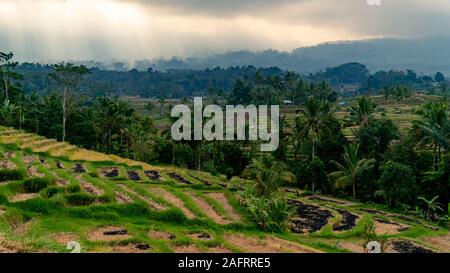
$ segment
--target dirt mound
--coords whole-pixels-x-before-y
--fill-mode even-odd
[[[223,193],[210,193],[205,195],[214,199],[220,203],[223,207],[228,215],[232,220],[236,222],[240,222],[242,220],[241,217],[231,205],[226,197]]]
[[[59,178],[55,180],[57,181],[56,182],[58,186],[63,187],[68,185],[69,183],[68,181],[60,178]]]
[[[294,206],[296,210],[297,214],[290,222],[291,231],[295,233],[310,233],[315,232],[321,230],[324,226],[328,224],[329,219],[332,217],[332,213],[329,211],[321,208],[317,206],[309,205],[296,200],[288,200],[289,204]]]
[[[387,249],[388,254],[389,253],[433,253],[435,252],[431,250],[418,245],[410,241],[406,240],[393,240],[395,241],[391,241]]]
[[[180,175],[175,173],[168,173],[169,177],[170,177],[175,180],[181,183],[191,185],[189,184],[193,184],[194,183],[186,179]]]
[[[346,231],[351,229],[355,227],[358,219],[358,216],[349,212],[349,211],[342,209],[337,209],[338,212],[342,215],[342,219],[341,222],[333,226],[333,230],[336,231],[340,232],[341,231]]]
[[[160,231],[152,230],[150,232],[149,230],[148,236],[153,239],[158,240],[172,240],[176,239],[176,236],[173,234],[169,232]]]
[[[92,241],[111,241],[128,239],[130,236],[127,231],[127,230],[121,227],[115,226],[106,226],[108,227],[103,227],[90,231],[88,235],[88,239]]]
[[[132,170],[128,170],[130,171],[127,171],[127,175],[129,179],[133,181],[137,181],[141,180],[140,176],[139,176],[138,172]]]
[[[255,237],[247,237],[243,235],[239,234],[229,234],[224,237],[229,243],[235,246],[244,252],[249,253],[284,253],[288,252],[295,253],[312,253],[316,252],[315,250],[287,241],[273,237],[270,237],[263,240]]]
[[[9,152],[11,151],[7,152],[3,155],[5,155],[5,158],[10,159],[14,158],[16,157],[16,153],[14,152]]]
[[[10,202],[15,203],[24,201],[35,198],[39,197],[40,196],[36,193],[24,193],[22,194],[17,194],[13,196],[10,200]]]
[[[206,201],[192,193],[188,193],[188,194],[205,215],[215,222],[219,224],[228,224],[232,222],[226,219],[225,219],[215,211],[213,207],[206,202]]]
[[[405,224],[395,222],[381,219],[376,219],[374,223],[375,227],[375,233],[379,235],[393,235],[406,231],[410,229],[410,226]]]
[[[161,179],[161,175],[157,171],[147,170],[149,171],[144,171],[144,174],[151,180],[155,181],[159,181]]]
[[[182,211],[188,219],[192,219],[196,217],[195,216],[188,208],[187,209],[183,201],[171,193],[161,188],[156,188],[148,190],[151,191],[149,192],[159,196],[160,196],[167,201],[172,204],[176,207],[182,210]]]

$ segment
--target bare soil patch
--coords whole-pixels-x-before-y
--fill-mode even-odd
[[[148,236],[153,239],[158,240],[172,240],[176,239],[176,237],[173,233],[162,231],[151,230],[150,232],[149,230]]]
[[[141,180],[140,176],[139,176],[138,172],[132,170],[128,170],[127,173],[128,178],[133,181],[137,181]]]
[[[85,166],[84,168],[83,164],[79,163],[77,163],[75,164],[73,169],[75,173],[85,173],[86,171]]]
[[[346,210],[342,209],[337,209],[338,212],[342,215],[342,219],[341,222],[333,226],[333,230],[339,232],[346,231],[352,229],[356,226],[357,221],[359,218],[358,216]]]
[[[17,166],[15,164],[8,160],[0,160],[0,168],[5,169],[16,169]]]
[[[114,178],[119,176],[119,169],[116,167],[108,167],[106,168],[101,168],[101,172],[104,177],[109,178]]]
[[[407,240],[399,239],[398,240],[394,240],[390,242],[389,246],[387,248],[386,252],[391,253],[435,253],[434,251],[418,245],[417,244]]]
[[[229,234],[224,237],[229,243],[235,246],[244,252],[249,253],[284,253],[288,252],[295,253],[312,253],[317,252],[310,248],[303,246],[287,241],[273,237],[270,237],[263,240],[255,237],[247,237],[243,235],[239,234]]]
[[[121,187],[124,191],[125,191],[128,193],[139,197],[139,199],[143,201],[149,205],[152,209],[159,210],[165,210],[166,208],[166,207],[146,197],[139,194],[135,191],[126,186],[126,185],[121,184],[117,186]]]
[[[144,171],[144,174],[151,180],[155,181],[159,181],[161,178],[161,176],[159,172],[151,170],[146,170],[148,171]]]
[[[231,253],[231,251],[230,250],[226,248],[221,246],[209,248],[206,251],[202,250],[196,246],[194,245],[189,245],[187,246],[177,246],[173,248],[174,252],[177,253]]]
[[[10,200],[10,202],[15,203],[24,201],[35,198],[39,197],[40,196],[36,193],[20,193],[22,194],[17,194],[13,196]]]
[[[296,210],[297,214],[290,222],[290,227],[292,232],[297,233],[310,233],[318,231],[322,229],[328,222],[332,215],[330,211],[323,209],[317,206],[306,204],[296,200],[288,200],[289,204],[294,206]]]
[[[150,245],[146,243],[130,243],[128,244],[122,244],[116,245],[112,247],[112,252],[115,253],[146,253],[150,251],[152,249]]]
[[[16,157],[16,153],[14,152],[9,151],[5,153],[5,158],[9,159],[14,158]]]
[[[88,239],[92,241],[111,241],[128,239],[130,236],[125,228],[117,226],[106,226],[108,227],[103,227],[93,230],[88,233]]]
[[[187,193],[201,210],[204,213],[215,222],[219,224],[228,224],[232,222],[226,219],[225,219],[215,211],[213,207],[209,205],[206,201],[192,193]]]
[[[393,235],[406,231],[411,228],[409,227],[411,226],[404,224],[400,223],[381,219],[376,219],[374,223],[375,227],[375,233],[379,235]]]
[[[80,237],[79,236],[78,234],[61,232],[62,233],[57,233],[53,235],[54,240],[58,243],[62,245],[68,245],[66,244],[72,241],[78,241]]]
[[[192,219],[196,217],[195,216],[185,205],[183,201],[171,193],[161,188],[153,188],[155,189],[150,189],[148,190],[152,193],[160,196],[167,201],[172,204],[176,207],[182,210],[182,211],[188,219]]]
[[[201,240],[206,241],[212,239],[211,233],[210,235],[208,232],[196,232],[194,233],[190,233],[187,235],[193,239],[197,240]]]
[[[241,217],[231,205],[226,197],[223,193],[210,193],[206,195],[214,199],[220,203],[223,207],[228,215],[232,220],[236,222],[240,222],[242,220]]]
[[[31,164],[37,161],[38,159],[38,157],[36,156],[30,155],[26,155],[22,157],[22,161],[26,164]]]
[[[80,181],[80,184],[83,189],[90,194],[97,196],[103,195],[104,193],[105,192],[101,189],[100,189],[92,184],[85,181]]]
[[[56,162],[56,167],[59,169],[64,169],[64,165],[59,161]]]
[[[37,169],[33,166],[28,166],[27,168],[27,172],[28,176],[33,177],[44,177],[44,174],[37,171]]]
[[[6,239],[3,235],[0,235],[0,253],[22,253],[26,252],[26,250],[25,246],[21,243],[9,240],[10,239]]]
[[[450,234],[446,234],[448,235],[431,237],[423,238],[422,240],[427,243],[438,249],[443,252],[448,253],[450,253]]]
[[[115,192],[115,196],[116,200],[119,204],[128,204],[133,202],[133,200],[127,195],[121,192]]]
[[[174,173],[168,173],[169,177],[170,177],[175,180],[181,183],[191,185],[189,184],[193,184],[194,183],[190,181],[178,174]]]
[[[360,244],[352,242],[338,242],[337,245],[340,248],[345,249],[352,252],[353,253],[365,253],[365,249],[363,245],[364,244]]]

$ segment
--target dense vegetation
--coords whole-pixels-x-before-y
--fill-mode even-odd
[[[278,189],[285,184],[320,193],[352,198],[368,202],[384,203],[395,209],[416,212],[430,219],[445,222],[444,214],[448,213],[450,193],[450,123],[445,95],[440,102],[426,103],[417,113],[422,116],[406,134],[401,134],[390,118],[375,118],[376,105],[368,98],[362,97],[349,110],[349,116],[344,120],[338,118],[334,111],[339,94],[324,80],[330,77],[350,78],[341,69],[328,71],[305,79],[294,73],[273,69],[257,69],[250,67],[224,70],[167,72],[146,71],[113,72],[94,70],[89,71],[86,67],[67,64],[40,67],[28,64],[30,71],[11,61],[12,55],[2,53],[0,75],[3,80],[1,86],[0,124],[25,130],[51,138],[67,141],[78,146],[156,164],[169,164],[231,176],[242,175],[255,179],[255,188],[251,189],[246,204],[262,227],[271,230],[282,228],[288,216],[286,203],[277,198]],[[104,95],[120,92],[156,96],[187,97],[202,89],[196,85],[188,87],[192,82],[184,79],[199,76],[194,80],[206,88],[218,83],[209,92],[208,99],[217,104],[279,104],[288,99],[298,108],[294,123],[281,119],[280,148],[271,155],[261,155],[255,142],[208,142],[204,141],[174,142],[167,131],[157,130],[151,118],[139,114],[128,104],[116,98]],[[412,73],[380,72],[371,76],[361,67],[356,65],[374,89],[388,97],[393,96],[399,101],[413,93],[410,83],[421,84],[425,79]],[[426,79],[430,83],[439,81],[439,89],[446,85],[438,73],[434,79]],[[354,127],[352,138],[346,137],[343,132],[344,127]],[[201,75],[213,75],[227,80],[216,82],[211,78],[207,81]],[[232,87],[230,92],[220,92],[227,86],[221,85],[225,82]],[[85,88],[99,91],[99,96],[92,96]],[[30,181],[30,191],[40,186],[34,181]],[[185,85],[182,90],[164,83]],[[278,219],[260,219],[262,215],[270,215]],[[100,82],[110,84],[93,87]],[[380,85],[379,79],[390,85]],[[435,209],[430,213],[431,205]],[[120,86],[113,86],[120,81]]]

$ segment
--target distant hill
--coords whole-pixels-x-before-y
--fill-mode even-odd
[[[146,70],[149,66],[156,70],[179,69],[201,69],[217,67],[225,67],[251,65],[258,67],[269,67],[276,66],[284,69],[293,70],[303,74],[313,73],[324,70],[328,67],[334,67],[344,63],[350,63],[355,62],[363,64],[372,72],[380,70],[388,70],[392,69],[399,70],[411,69],[423,74],[433,74],[440,71],[448,75],[450,74],[450,37],[430,37],[426,38],[404,39],[394,39],[390,38],[328,43],[310,47],[304,47],[296,49],[291,52],[281,52],[274,50],[268,50],[260,52],[240,51],[182,59],[173,58],[169,60],[138,61],[134,64],[138,70]]]

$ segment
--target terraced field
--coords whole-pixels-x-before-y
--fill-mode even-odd
[[[66,247],[70,241],[80,242],[82,252],[220,252],[296,252],[301,253],[324,252],[364,252],[364,231],[366,226],[373,224],[377,235],[387,240],[386,252],[450,252],[449,231],[411,216],[401,215],[350,201],[323,196],[308,196],[297,190],[286,189],[286,197],[295,209],[295,216],[290,220],[289,231],[281,234],[272,234],[261,231],[249,217],[239,202],[239,192],[250,182],[237,178],[230,180],[205,173],[167,166],[153,166],[143,163],[81,149],[67,143],[62,143],[10,128],[0,128],[0,252],[69,252]]]

